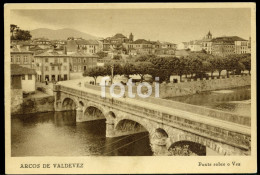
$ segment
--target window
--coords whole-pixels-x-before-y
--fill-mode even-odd
[[[55,67],[53,65],[52,68],[53,72],[55,69]]]
[[[22,75],[22,80],[25,80],[25,75]]]
[[[32,75],[28,75],[28,80],[32,80]]]
[[[67,62],[67,58],[64,58],[64,62],[66,63]]]
[[[76,73],[77,69],[77,66],[74,66],[74,70]]]
[[[58,59],[56,58],[55,57],[54,63],[58,63]]]
[[[67,70],[67,66],[64,66],[64,70]]]
[[[81,58],[78,58],[78,63],[81,63]]]
[[[81,71],[81,66],[78,66],[78,71]]]
[[[45,71],[48,71],[49,69],[49,67],[47,66],[45,66]]]
[[[45,58],[45,62],[48,63],[48,58]]]
[[[24,56],[24,62],[28,62],[28,60],[27,56]]]
[[[20,56],[17,56],[17,62],[20,62]]]
[[[61,70],[61,68],[62,67],[58,66],[58,70]]]
[[[11,56],[11,62],[13,62],[13,56]]]

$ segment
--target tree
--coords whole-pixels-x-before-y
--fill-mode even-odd
[[[170,66],[170,62],[171,58],[167,57],[166,58],[162,57],[152,57],[154,58],[150,58],[150,62],[154,65],[152,70],[151,71],[151,76],[152,74],[153,78],[158,77],[160,77],[160,82],[166,81],[169,82],[170,78],[171,74],[172,76],[173,71],[171,67]]]
[[[16,25],[14,24],[12,24],[10,25],[11,39],[14,39],[14,32],[20,28]]]
[[[115,60],[121,60],[122,58],[122,56],[120,55],[116,55],[112,58]]]
[[[135,64],[127,62],[122,66],[122,72],[124,73],[125,77],[129,78],[130,75],[135,74]]]
[[[112,79],[113,79],[115,75],[122,75],[124,74],[123,69],[121,64],[113,62],[109,62],[111,63],[106,63],[104,66],[105,71],[105,75],[111,76],[109,77]],[[112,73],[112,69],[113,71],[113,76]]]
[[[154,66],[152,63],[148,62],[139,62],[134,64],[134,69],[133,73],[136,74],[138,74],[141,78],[141,82],[143,82],[144,76],[144,75],[148,74],[151,74],[152,71]]]
[[[26,40],[24,41],[29,40],[30,40],[32,36],[31,35],[29,31],[23,30],[17,30],[16,35],[14,38],[14,39],[19,40]]]
[[[105,58],[105,56],[106,58],[108,54],[106,52],[100,51],[96,53],[99,57],[101,59]]]
[[[83,76],[89,76],[94,78],[94,82],[96,86],[96,80],[98,76],[105,76],[107,74],[105,69],[103,68],[105,67],[101,67],[97,66],[98,67],[94,67],[86,70],[83,74]]]
[[[214,65],[214,70],[215,68],[218,72],[219,74],[219,78],[223,69],[224,70],[225,69],[224,58],[220,56],[213,56],[213,58],[211,62],[212,65]]]
[[[241,60],[240,61],[244,66],[245,69],[249,71],[249,75],[250,74],[251,68],[251,54],[245,54],[241,56]]]

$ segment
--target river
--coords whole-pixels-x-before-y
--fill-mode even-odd
[[[105,138],[106,127],[105,120],[100,120],[78,123],[76,123],[76,116],[75,112],[71,111],[69,112],[52,112],[21,115],[12,116],[11,123],[11,155],[16,156],[88,156],[148,156],[153,154],[150,147],[148,133],[141,133],[133,135],[114,138]]]
[[[237,114],[240,114],[249,117],[251,117],[251,90],[250,86],[244,86],[246,87],[241,87],[229,89],[212,91],[202,92],[198,94],[183,96],[168,98],[167,99],[195,105],[202,106],[209,108],[225,111]]]

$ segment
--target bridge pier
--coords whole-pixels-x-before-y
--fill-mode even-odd
[[[108,121],[107,119],[106,124],[106,137],[111,137],[109,138],[113,137],[117,137],[115,135],[114,122]]]
[[[150,145],[154,156],[164,156],[168,155],[167,141],[168,140],[164,138],[162,139],[158,139],[150,138]]]
[[[86,121],[84,118],[84,116],[83,109],[79,107],[76,109],[76,122],[82,122]]]

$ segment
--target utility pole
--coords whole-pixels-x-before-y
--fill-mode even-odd
[[[111,65],[111,86],[113,83],[113,75],[114,69],[114,65]]]

